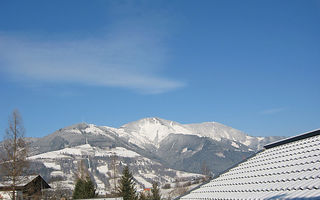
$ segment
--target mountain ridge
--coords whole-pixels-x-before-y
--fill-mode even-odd
[[[118,158],[117,167],[118,173],[119,178],[123,165],[129,165],[139,185],[142,189],[156,180],[163,184],[171,184],[179,179],[192,181],[203,173],[201,168],[204,164],[212,174],[216,174],[239,162],[251,155],[265,144],[282,138],[280,137],[252,137],[241,131],[216,122],[208,122],[189,124],[184,124],[159,118],[145,118],[125,124],[118,128],[106,126],[99,126],[88,123],[80,123],[62,128],[42,138],[30,140],[30,160],[37,163],[38,169],[44,177],[62,182],[72,189],[80,160],[84,161],[100,191],[106,190],[111,192],[112,180],[112,158],[113,152]]]
[[[147,137],[151,143],[158,137],[158,143],[167,136],[171,133],[177,134],[196,135],[202,137],[208,137],[218,141],[224,138],[231,139],[242,143],[255,149],[255,145],[261,140],[269,137],[257,137],[251,136],[245,133],[244,132],[214,121],[210,122],[195,123],[187,124],[182,124],[178,122],[168,120],[157,117],[152,117],[148,118],[143,118],[139,120],[122,125],[118,130],[122,130],[125,132],[133,134],[139,134],[140,136]],[[259,148],[263,147],[260,144]]]

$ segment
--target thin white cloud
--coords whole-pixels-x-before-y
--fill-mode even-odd
[[[9,36],[4,33],[0,34],[0,53],[1,73],[6,73],[16,80],[21,81],[34,81],[44,83],[73,83],[93,86],[116,87],[127,88],[135,90],[139,92],[152,94],[161,93],[176,89],[185,86],[183,82],[171,79],[161,75],[168,60],[166,49],[159,40],[145,35],[141,32],[130,32],[130,30],[124,30],[109,32],[105,37],[97,39],[65,40],[42,41],[35,39],[23,39],[20,37]]]
[[[282,112],[286,110],[287,109],[283,107],[281,108],[277,108],[267,109],[260,112],[261,114],[266,115],[271,115],[276,114]]]

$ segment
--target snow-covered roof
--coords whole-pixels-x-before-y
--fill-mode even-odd
[[[39,177],[43,180],[41,176],[39,175],[30,175],[26,176],[20,176],[16,177],[17,182],[16,183],[16,187],[23,187],[25,186],[32,181],[38,177]],[[0,182],[0,188],[9,187],[11,187],[12,183],[12,180],[8,181]]]
[[[264,150],[233,168],[222,174],[208,183],[180,198],[185,200],[198,199],[320,199],[320,129],[294,137],[274,143],[265,146]]]

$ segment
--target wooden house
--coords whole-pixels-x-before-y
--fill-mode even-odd
[[[45,180],[39,175],[35,175],[31,176],[27,176],[19,177],[20,182],[16,185],[15,189],[16,197],[17,200],[26,200],[30,199],[35,200],[41,199],[42,193],[43,190],[46,189],[51,188]],[[2,181],[0,184],[0,199],[11,199],[11,198],[13,191],[12,181]]]

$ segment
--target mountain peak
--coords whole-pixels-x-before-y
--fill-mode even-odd
[[[144,118],[137,121],[138,122],[143,122],[156,123],[171,122],[171,121],[157,117],[147,117],[149,118]]]
[[[164,119],[157,117],[149,117],[147,118],[143,118],[139,120],[128,123],[121,126],[121,128],[132,129],[136,129],[140,127],[151,125],[157,125],[162,126],[160,125],[167,126],[172,126],[173,124],[177,124],[177,122],[172,121]]]
[[[63,130],[74,129],[84,129],[90,125],[84,122],[82,122],[80,123],[74,124],[70,126],[68,126],[62,129],[65,129]]]
[[[119,129],[122,129],[126,131],[131,133],[131,136],[137,135],[141,137],[141,136],[146,138],[150,141],[154,141],[156,140],[160,142],[163,139],[171,133],[181,133],[188,134],[191,132],[186,129],[180,124],[176,122],[167,120],[161,118],[155,117],[151,117],[149,118],[144,118],[124,125]]]

